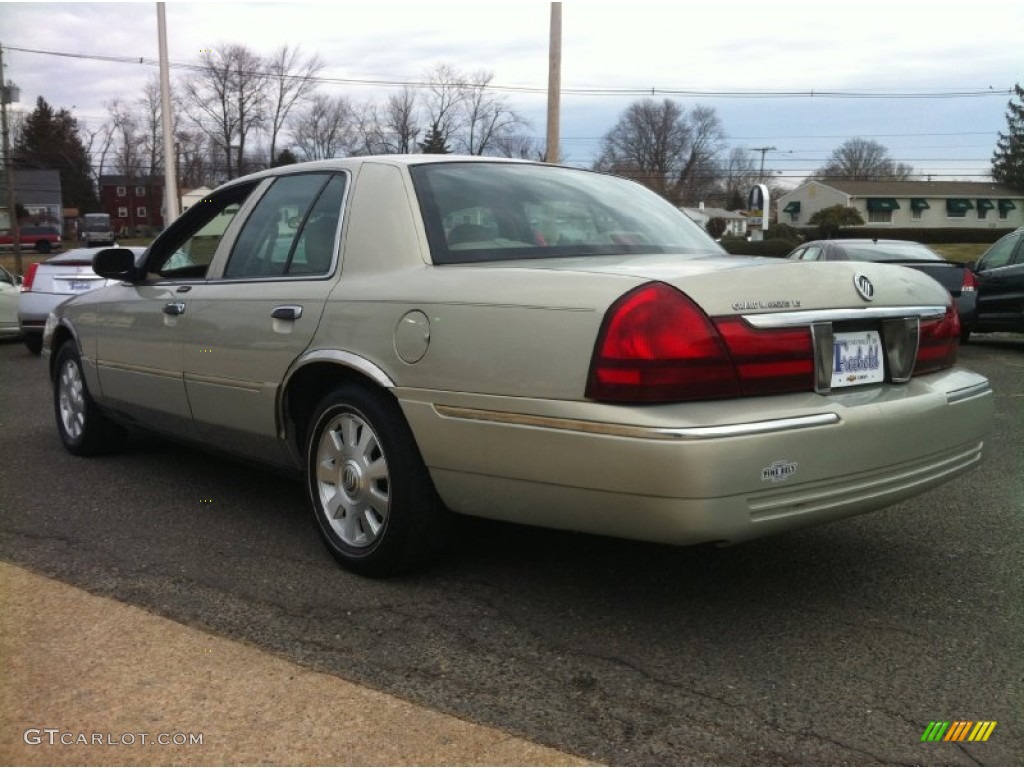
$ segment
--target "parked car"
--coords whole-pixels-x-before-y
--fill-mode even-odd
[[[839,240],[823,240],[807,242],[790,253],[787,258],[806,261],[851,261],[896,264],[918,270],[937,280],[955,299],[960,317],[962,341],[966,342],[976,322],[977,304],[977,281],[973,272],[968,265],[950,262],[923,244],[911,241],[876,239],[843,239]]]
[[[47,254],[61,248],[61,238],[58,228],[46,226],[24,226],[19,228],[19,242],[22,248],[33,249],[42,254]],[[0,247],[12,247],[14,240],[12,230],[6,230],[0,234]]]
[[[1024,333],[1024,228],[1020,228],[1002,238],[985,251],[974,268],[978,284],[978,296],[977,319],[972,330],[979,332],[1006,331]]]
[[[34,355],[41,352],[43,331],[48,315],[56,306],[69,297],[104,286],[109,282],[95,273],[92,267],[92,259],[101,248],[70,250],[42,262],[31,264],[26,272],[17,306],[17,320],[26,346]],[[139,256],[144,252],[143,248],[126,249]]]
[[[948,292],[926,275],[885,264],[813,263],[731,257],[665,199],[630,181],[587,171],[520,161],[423,154],[323,161],[277,168],[226,183],[171,224],[139,260],[125,249],[104,249],[93,259],[97,274],[116,282],[62,303],[48,319],[44,339],[53,381],[57,430],[67,450],[81,456],[116,450],[130,424],[304,473],[314,518],[329,551],[346,567],[371,576],[400,572],[436,554],[447,541],[452,512],[620,537],[678,544],[735,542],[881,508],[939,485],[977,465],[993,414],[993,395],[986,378],[955,366],[960,322]],[[558,223],[572,220],[573,241],[558,243]]]
[[[20,335],[17,313],[17,308],[20,280],[4,268],[0,266],[0,338],[16,337]]]

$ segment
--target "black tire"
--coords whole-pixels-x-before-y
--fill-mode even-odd
[[[54,371],[53,389],[55,414],[58,432],[66,449],[74,455],[89,456],[115,452],[123,446],[127,436],[125,429],[116,424],[100,411],[89,394],[82,368],[80,356],[73,342],[68,341],[58,350]]]
[[[41,353],[43,340],[42,339],[42,333],[27,332],[23,334],[23,340],[25,345],[29,352],[35,355],[39,355]]]
[[[394,400],[387,394],[349,383],[329,392],[316,407],[306,434],[307,487],[318,530],[329,551],[342,566],[361,575],[383,577],[407,571],[437,557],[450,539],[451,515],[439,499],[409,427]]]
[[[39,253],[44,254],[49,254],[52,249],[51,244],[47,241],[37,241],[36,245],[36,249]]]

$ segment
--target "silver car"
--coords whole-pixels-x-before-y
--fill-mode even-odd
[[[938,486],[977,465],[992,418],[993,396],[986,378],[956,366],[960,324],[948,292],[924,274],[882,264],[801,262],[731,257],[674,206],[633,182],[586,171],[519,161],[431,155],[336,159],[275,169],[227,183],[172,224],[138,262],[130,251],[111,248],[96,255],[95,271],[116,284],[75,297],[52,313],[45,334],[58,431],[68,451],[85,456],[119,448],[128,423],[304,473],[314,519],[330,552],[346,567],[370,575],[394,574],[437,553],[448,537],[454,513],[672,544],[730,543],[878,509]]]
[[[83,248],[70,250],[41,262],[30,265],[23,281],[17,307],[18,322],[25,345],[34,355],[41,352],[43,329],[48,315],[56,306],[68,298],[106,285],[110,282],[96,274],[92,267],[92,259],[101,248]],[[130,248],[138,257],[144,252],[144,248]]]

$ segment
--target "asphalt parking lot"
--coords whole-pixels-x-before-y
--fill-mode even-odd
[[[465,525],[458,553],[439,566],[399,579],[374,582],[340,571],[322,548],[306,510],[300,482],[143,436],[121,455],[83,461],[65,453],[56,437],[44,367],[17,343],[0,344],[0,559],[225,638],[236,639],[307,667],[594,761],[615,764],[1017,765],[1024,754],[1024,561],[1021,557],[1024,523],[1024,336],[988,335],[961,349],[960,363],[988,375],[996,389],[996,423],[981,468],[935,492],[872,515],[725,549],[679,549],[482,522]],[[998,725],[985,743],[922,743],[922,732],[935,720],[997,721]],[[202,730],[203,712],[189,726]]]

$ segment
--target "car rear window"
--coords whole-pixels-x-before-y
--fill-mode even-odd
[[[921,261],[925,262],[944,261],[943,258],[923,245],[911,243],[881,243],[877,244],[851,245],[845,244],[841,247],[848,260],[870,262],[888,262]]]
[[[453,162],[414,166],[410,169],[422,213],[434,263],[442,264],[636,253],[720,253],[724,252],[704,231],[670,203],[635,183],[598,173],[536,164],[468,163]]]

